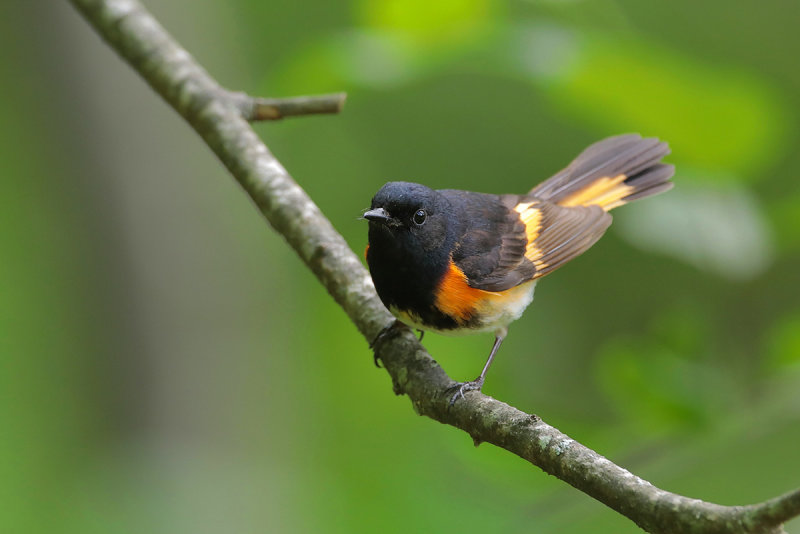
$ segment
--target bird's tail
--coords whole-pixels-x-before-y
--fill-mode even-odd
[[[637,134],[626,134],[605,139],[589,146],[563,170],[531,190],[530,195],[565,207],[598,205],[607,211],[637,199],[653,195],[670,189],[673,184],[668,180],[674,175],[674,166],[659,161],[670,152],[667,143],[654,138],[643,138]]]

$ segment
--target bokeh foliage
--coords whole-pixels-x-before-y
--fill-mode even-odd
[[[485,391],[533,413],[665,489],[726,504],[754,503],[800,485],[800,197],[798,32],[800,4],[614,0],[468,1],[368,0],[289,2],[172,0],[145,3],[208,70],[227,86],[271,97],[344,90],[350,95],[344,114],[256,126],[266,142],[359,253],[367,233],[358,217],[382,182],[399,179],[497,193],[525,191],[567,163],[584,146],[605,136],[632,130],[669,140],[678,171],[673,192],[620,210],[608,235],[591,252],[538,285],[536,302],[511,329]],[[465,434],[414,416],[407,399],[393,397],[386,373],[375,370],[363,339],[190,131],[99,41],[65,3],[5,3],[0,10],[3,148],[0,188],[0,424],[0,532],[637,532],[632,524],[558,481],[491,446],[473,447]],[[430,334],[424,344],[454,378],[469,379],[478,372],[492,340],[488,337],[444,338]]]

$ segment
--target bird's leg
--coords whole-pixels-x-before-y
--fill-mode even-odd
[[[459,398],[463,398],[465,393],[469,391],[480,391],[484,383],[487,372],[492,363],[496,353],[507,334],[507,328],[503,327],[495,332],[495,340],[489,356],[479,376],[473,381],[457,384],[449,389],[457,389],[450,401],[451,407]]]

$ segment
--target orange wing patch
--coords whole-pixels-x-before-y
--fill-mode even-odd
[[[547,265],[542,261],[543,251],[534,244],[540,235],[542,230],[542,213],[541,209],[537,207],[538,202],[519,203],[514,209],[519,215],[526,228],[527,245],[525,255],[526,258],[533,263],[537,271],[542,269]]]
[[[558,201],[559,205],[566,207],[598,205],[606,211],[608,211],[626,203],[623,199],[634,191],[634,187],[625,184],[624,182],[627,177],[625,174],[620,174],[614,177],[602,177],[595,180],[587,186],[577,191]]]
[[[466,322],[477,312],[485,298],[493,293],[471,287],[468,284],[467,278],[463,271],[451,260],[447,271],[437,287],[435,297],[435,306],[441,311],[459,321]]]

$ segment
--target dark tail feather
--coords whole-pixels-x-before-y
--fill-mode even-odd
[[[670,152],[667,144],[655,138],[642,138],[637,134],[627,134],[605,139],[588,147],[567,167],[532,190],[529,195],[564,206],[583,206],[598,205],[607,211],[631,201],[653,195],[668,190],[673,184],[668,180],[674,175],[674,166],[659,161]]]

